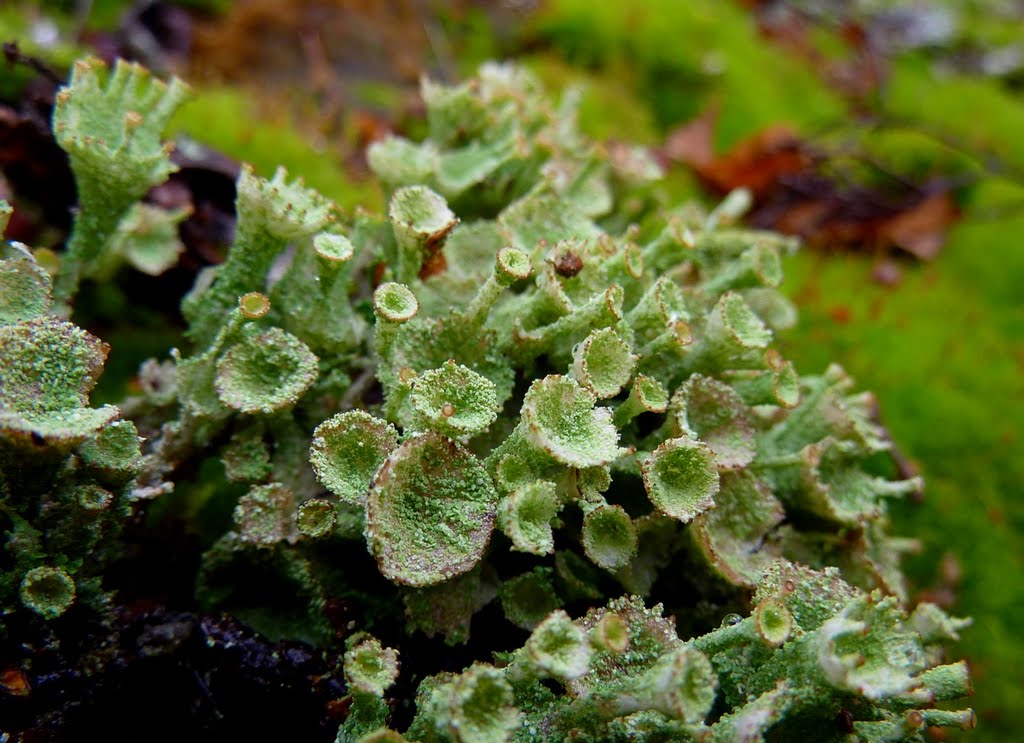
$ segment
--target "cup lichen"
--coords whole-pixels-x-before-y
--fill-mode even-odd
[[[332,644],[339,640],[328,609],[335,598],[352,606],[344,668],[352,703],[338,740],[498,741],[517,740],[769,740],[820,730],[838,741],[837,710],[846,710],[854,736],[866,740],[920,740],[927,725],[969,727],[974,713],[933,708],[970,694],[965,664],[942,663],[942,646],[966,624],[927,604],[909,614],[900,558],[908,543],[888,534],[887,502],[920,488],[919,480],[892,481],[877,472],[892,444],[873,416],[873,404],[837,366],[803,377],[772,346],[776,333],[792,321],[792,307],[776,290],[790,239],[729,226],[750,198],[739,191],[713,212],[666,204],[656,185],[658,166],[640,148],[618,159],[576,129],[572,96],[555,106],[528,71],[487,64],[473,81],[453,86],[424,82],[429,136],[422,144],[395,137],[371,146],[368,160],[387,190],[388,214],[348,213],[281,169],[269,180],[244,167],[237,182],[237,231],[224,264],[204,271],[182,304],[190,344],[142,367],[138,394],[119,408],[88,404],[108,349],[100,340],[62,318],[81,283],[99,275],[121,219],[172,169],[159,130],[185,93],[181,83],[159,84],[137,67],[82,62],[59,97],[54,129],[72,161],[82,203],[53,291],[30,249],[7,247],[0,265],[0,504],[12,567],[0,580],[1,608],[56,620],[75,603],[101,610],[103,569],[118,552],[116,534],[138,501],[161,496],[209,460],[222,460],[226,477],[249,488],[235,503],[233,525],[205,552],[196,591],[207,606],[231,610],[237,583],[286,586],[288,610],[267,601],[247,614],[260,630]],[[473,628],[474,653],[491,641],[498,652],[458,667],[419,667],[415,717],[403,735],[393,731],[390,696],[403,687],[397,651],[416,664],[423,635],[466,644]],[[405,635],[386,619],[397,613],[407,621]]]

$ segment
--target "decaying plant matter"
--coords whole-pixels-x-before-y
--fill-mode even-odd
[[[971,692],[965,663],[942,664],[942,646],[966,624],[925,603],[909,611],[899,560],[909,541],[889,535],[885,503],[921,486],[881,476],[890,442],[873,417],[873,404],[837,366],[803,377],[772,347],[774,334],[795,322],[795,310],[776,289],[789,239],[730,226],[745,202],[739,191],[713,211],[660,203],[657,165],[640,149],[601,147],[578,133],[571,94],[556,105],[521,68],[490,65],[462,86],[423,85],[430,136],[421,143],[394,137],[371,147],[368,160],[389,196],[387,214],[348,213],[281,170],[269,181],[244,168],[237,185],[237,231],[226,261],[202,274],[181,306],[189,324],[187,349],[142,366],[139,394],[121,407],[89,408],[88,394],[103,364],[105,345],[58,315],[73,302],[77,285],[141,248],[166,260],[177,248],[170,228],[140,242],[138,199],[172,169],[158,132],[186,89],[153,81],[142,69],[87,61],[59,96],[54,128],[74,167],[82,205],[54,284],[28,249],[10,245],[0,266],[0,493],[12,570],[0,585],[5,610],[57,617],[76,601],[102,604],[102,570],[120,520],[138,503],[171,492],[184,464],[219,458],[229,479],[249,486],[234,510],[234,525],[205,555],[197,591],[208,606],[237,608],[239,581],[265,582],[288,597],[261,596],[251,617],[265,630],[331,645],[340,639],[328,607],[339,597],[365,610],[345,626],[344,668],[352,704],[337,736],[341,741],[664,740],[758,740],[809,736],[816,740],[922,740],[925,727],[973,725],[973,713],[935,708]],[[517,651],[500,642],[466,668],[422,670],[410,725],[390,720],[402,660],[430,637],[461,645],[473,634],[528,632]],[[377,566],[376,592],[343,556],[362,542]],[[384,615],[405,614],[407,636],[383,637]],[[499,603],[507,626],[474,625],[475,615]],[[182,215],[153,213],[146,218],[173,225]]]

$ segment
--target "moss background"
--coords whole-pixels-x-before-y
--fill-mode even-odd
[[[1023,77],[951,70],[942,61],[962,49],[1024,48],[1024,22],[1006,23],[999,0],[932,1],[922,5],[952,11],[956,32],[942,44],[896,54],[882,83],[855,102],[833,90],[807,59],[758,33],[750,8],[722,0],[611,2],[552,0],[535,9],[496,12],[486,4],[458,3],[458,12],[426,2],[407,4],[429,21],[422,53],[425,66],[451,74],[469,71],[484,59],[509,55],[525,61],[554,86],[583,83],[583,129],[596,136],[659,144],[671,129],[700,113],[714,100],[721,108],[714,141],[720,152],[771,124],[786,123],[815,141],[854,142],[893,169],[925,178],[938,171],[954,174],[965,184],[955,191],[963,214],[934,263],[901,263],[902,281],[886,287],[871,278],[876,255],[804,251],[787,260],[784,288],[801,309],[801,324],[784,338],[785,350],[802,373],[815,373],[837,360],[866,388],[877,392],[883,419],[902,453],[919,466],[927,482],[925,499],[896,506],[897,531],[920,539],[924,548],[907,562],[916,593],[955,583],[955,611],[975,620],[951,655],[971,661],[979,720],[972,740],[1014,740],[1014,714],[1024,693],[1024,639],[1018,620],[1024,613],[1024,442],[1024,120]],[[269,104],[256,79],[198,83],[196,100],[182,110],[173,127],[269,174],[279,162],[343,205],[380,208],[381,194],[351,162],[364,130],[379,119],[415,128],[415,107],[408,104],[408,81],[390,72],[353,81],[346,89],[363,107],[360,115],[345,107],[329,115],[291,90],[284,105]],[[130,377],[135,359],[153,353],[157,338],[127,329],[123,338],[107,337],[116,350],[103,382]],[[41,9],[27,3],[0,10],[0,37],[22,39]],[[846,53],[836,30],[822,25],[806,37],[822,58],[839,59]],[[87,23],[98,29],[115,27],[126,3],[98,0]],[[695,180],[681,168],[671,171],[665,185],[676,200],[701,196]],[[73,44],[22,45],[62,66],[81,50]],[[204,7],[222,12],[232,4],[219,2]],[[137,351],[117,351],[139,338]],[[193,60],[192,81],[203,60]]]

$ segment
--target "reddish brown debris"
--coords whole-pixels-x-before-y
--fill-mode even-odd
[[[829,157],[784,125],[771,126],[741,141],[726,153],[715,155],[712,144],[718,107],[712,105],[706,112],[671,132],[661,151],[663,159],[688,166],[708,190],[718,198],[739,187],[750,189],[755,203],[747,219],[751,225],[801,237],[811,247],[826,249],[846,248],[883,255],[896,250],[922,260],[933,260],[941,249],[947,233],[960,217],[950,181],[933,180],[918,184],[887,175],[883,183],[860,185],[842,180],[829,169]],[[890,270],[884,278],[897,281]]]
[[[0,687],[4,692],[13,696],[23,697],[28,696],[31,692],[31,688],[28,679],[23,671],[14,667],[3,670],[0,674]]]
[[[570,251],[566,251],[558,256],[554,263],[554,269],[561,277],[570,278],[575,276],[582,270],[584,265],[582,259],[576,254]]]

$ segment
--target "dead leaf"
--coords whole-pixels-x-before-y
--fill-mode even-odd
[[[884,221],[878,231],[878,235],[882,240],[893,244],[922,260],[933,260],[942,248],[949,228],[958,220],[960,213],[949,191],[946,190],[929,195],[915,206]]]
[[[6,693],[12,696],[24,697],[30,695],[31,689],[28,679],[24,672],[20,668],[11,667],[0,672],[0,688]]]
[[[714,158],[713,146],[714,130],[718,117],[720,106],[714,102],[703,113],[669,133],[661,152],[669,160],[682,163],[695,168],[708,166]]]
[[[742,186],[751,189],[756,197],[768,188],[784,174],[806,171],[815,159],[810,150],[790,127],[781,124],[771,126],[739,142],[727,153],[716,157],[713,150],[714,132],[721,106],[716,102],[695,118],[670,132],[660,153],[669,160],[687,165],[710,187],[722,195]]]
[[[784,125],[771,126],[738,143],[733,149],[721,156],[715,156],[713,149],[714,129],[717,122],[719,106],[715,103],[697,117],[672,131],[668,136],[661,152],[666,159],[688,165],[705,184],[720,196],[742,186],[751,190],[756,198],[762,196],[784,175],[807,171],[816,158],[792,129]]]
[[[806,171],[813,165],[814,159],[809,150],[792,129],[785,125],[773,125],[740,142],[729,152],[695,169],[699,177],[722,194],[741,187],[749,188],[756,199],[762,196],[778,182],[782,176]]]
[[[746,218],[751,225],[801,237],[809,246],[821,249],[855,249],[883,255],[895,249],[908,253],[921,260],[932,260],[940,251],[950,226],[960,217],[948,183],[937,179],[920,185],[887,171],[883,182],[856,184],[827,166],[827,153],[810,145],[788,126],[781,124],[768,127],[739,142],[732,150],[716,157],[711,149],[718,110],[714,105],[694,119],[672,131],[660,152],[664,159],[687,165],[716,198],[743,186],[754,195],[754,206]]]

